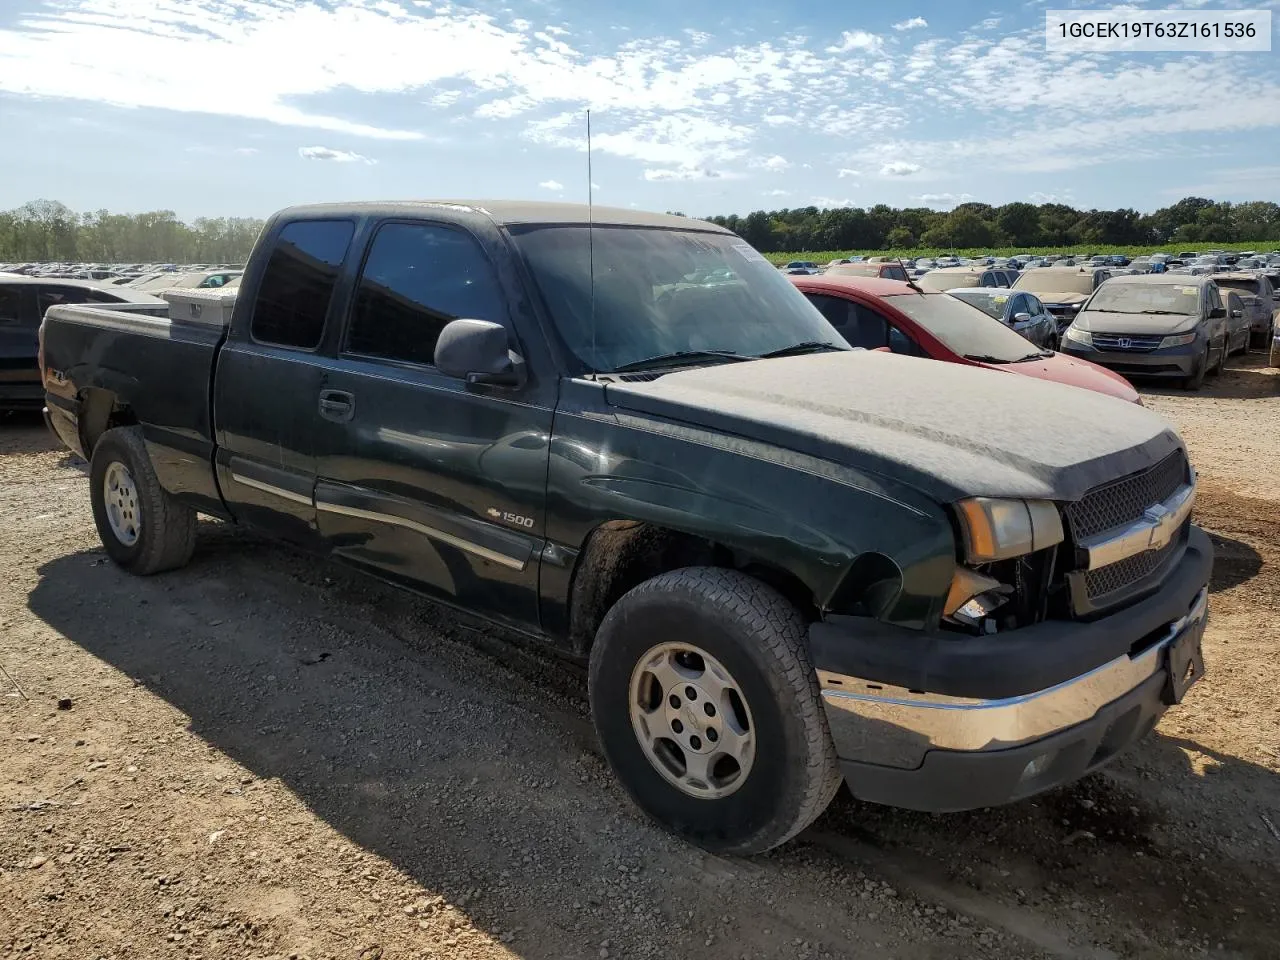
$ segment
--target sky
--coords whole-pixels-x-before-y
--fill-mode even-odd
[[[79,210],[175,210],[179,216],[264,216],[291,203],[364,199],[501,198],[587,200],[586,112],[590,109],[595,203],[705,215],[806,206],[953,206],[960,202],[1062,201],[1079,207],[1157,209],[1190,194],[1222,200],[1280,200],[1280,41],[1271,53],[1093,53],[1045,48],[1045,9],[1119,5],[1030,0],[815,4],[573,0],[450,3],[418,0],[0,0],[0,210],[45,197]],[[1150,7],[1273,9],[1280,28],[1280,0],[1184,0]]]

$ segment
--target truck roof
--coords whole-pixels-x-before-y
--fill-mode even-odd
[[[421,215],[438,208],[483,215],[500,225],[537,224],[585,224],[592,222],[599,225],[657,227],[728,234],[732,232],[710,222],[686,217],[596,205],[589,209],[586,204],[540,201],[502,200],[417,200],[411,201],[362,202],[299,205],[284,209],[277,215],[286,218],[300,216],[340,216],[353,214],[390,216],[401,215]]]

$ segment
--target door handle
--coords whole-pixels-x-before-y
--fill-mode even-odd
[[[325,389],[320,392],[319,399],[319,412],[322,417],[337,422],[348,422],[353,418],[355,407],[355,398],[351,393],[338,390]]]

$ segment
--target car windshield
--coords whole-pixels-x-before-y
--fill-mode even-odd
[[[1049,267],[1035,269],[1022,273],[1013,285],[1012,289],[1029,291],[1036,294],[1047,293],[1068,293],[1087,294],[1093,291],[1093,277],[1091,273],[1081,273],[1060,268]]]
[[[1242,279],[1215,278],[1215,283],[1221,288],[1230,288],[1256,294],[1258,291],[1259,284],[1255,281]]]
[[[1098,311],[1140,314],[1168,314],[1193,315],[1199,313],[1200,291],[1197,285],[1173,283],[1124,283],[1108,282],[1101,286],[1090,301],[1087,308],[1090,312]]]
[[[1035,346],[1001,322],[950,294],[899,294],[885,299],[894,307],[909,317],[958,355],[988,359],[994,362],[1017,362],[1037,354]]]
[[[581,364],[581,371],[608,372],[655,357],[713,351],[752,357],[800,344],[828,343],[840,349],[851,349],[814,306],[760,254],[734,235],[633,227],[535,226],[512,228],[513,236],[531,271],[561,339]],[[592,315],[591,259],[594,263],[594,323]]]
[[[1004,314],[1009,298],[1008,292],[977,288],[950,292],[951,295],[976,308],[998,320],[1003,320]]]

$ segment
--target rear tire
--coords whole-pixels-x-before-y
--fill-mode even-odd
[[[116,564],[136,575],[149,575],[183,566],[190,560],[194,547],[197,521],[195,511],[176,500],[162,488],[155,474],[139,428],[113,428],[102,435],[92,452],[90,472],[91,503],[96,527],[107,554]]]
[[[715,568],[687,568],[659,575],[626,593],[606,615],[589,657],[589,697],[593,719],[610,766],[638,806],[677,835],[716,853],[757,854],[785,842],[810,824],[827,806],[841,783],[841,774],[806,644],[806,624],[796,609],[772,588],[740,572]]]

